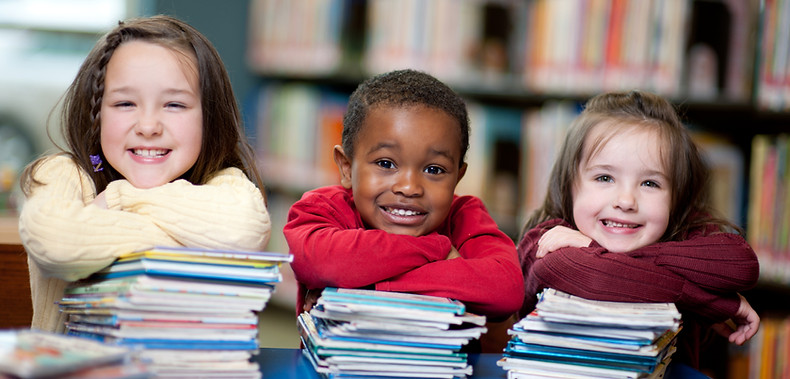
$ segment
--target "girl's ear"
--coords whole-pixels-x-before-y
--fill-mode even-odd
[[[341,145],[335,145],[333,150],[334,158],[336,164],[340,172],[341,178],[341,185],[347,189],[351,189],[351,167],[352,163],[350,158],[345,153]]]

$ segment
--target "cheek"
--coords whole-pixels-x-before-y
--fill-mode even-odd
[[[100,126],[100,145],[101,149],[105,156],[113,153],[113,148],[119,144],[119,137],[117,131],[111,126],[111,122],[103,120]]]

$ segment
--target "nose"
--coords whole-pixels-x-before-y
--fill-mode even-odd
[[[392,189],[394,193],[407,197],[415,197],[423,195],[423,186],[421,182],[421,174],[412,170],[405,170],[397,173]]]
[[[634,193],[632,189],[628,188],[621,188],[618,192],[614,201],[614,207],[622,210],[623,211],[635,211],[638,209],[638,205],[637,198]]]
[[[163,127],[160,119],[155,111],[142,111],[138,119],[134,129],[136,134],[146,137],[150,137],[159,135],[162,133]]]

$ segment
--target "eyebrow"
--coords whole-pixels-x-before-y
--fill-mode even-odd
[[[167,95],[175,95],[182,94],[193,95],[197,95],[190,89],[167,88],[164,92]],[[125,93],[134,92],[131,86],[123,86],[119,87],[110,89],[109,93],[121,93],[121,94]]]
[[[644,170],[639,173],[644,176],[657,176],[666,179],[670,177],[663,172],[658,170]],[[595,170],[614,171],[614,166],[610,165],[595,165],[591,166],[586,166],[584,169],[587,171]]]
[[[379,150],[391,148],[393,149],[400,150],[397,144],[393,143],[385,142],[381,142],[370,148],[367,152],[368,155]],[[433,155],[443,156],[454,162],[455,160],[451,152],[444,150],[440,150],[432,148],[428,151]]]
[[[444,150],[439,150],[431,148],[430,151],[433,155],[438,155],[443,156],[454,162],[455,162],[455,160],[451,152]]]
[[[391,148],[394,149],[398,149],[398,146],[393,143],[381,142],[377,144],[371,147],[371,148],[365,153],[370,154],[379,150]]]

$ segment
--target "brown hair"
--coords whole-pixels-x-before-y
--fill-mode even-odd
[[[198,74],[203,120],[203,133],[201,150],[196,162],[181,178],[195,184],[204,184],[219,170],[230,167],[238,167],[263,191],[263,184],[257,170],[253,151],[244,135],[240,114],[227,72],[218,53],[208,39],[190,25],[169,16],[160,15],[119,22],[118,26],[102,37],[87,56],[64,97],[61,116],[62,130],[67,145],[65,154],[69,155],[80,168],[92,178],[98,194],[112,181],[124,178],[108,164],[103,171],[93,172],[90,155],[100,154],[101,105],[104,92],[104,83],[107,65],[116,49],[123,43],[133,41],[143,41],[157,44],[180,53],[195,57]],[[32,185],[39,183],[32,177],[41,158],[28,166],[23,174],[21,184],[23,192],[29,195]]]
[[[712,223],[718,225],[721,231],[730,229],[740,232],[740,228],[725,220],[711,216],[714,212],[708,203],[710,170],[674,108],[668,101],[658,95],[637,91],[604,93],[591,98],[586,104],[584,110],[572,123],[551,173],[546,197],[542,206],[534,212],[527,221],[521,234],[549,219],[560,218],[575,226],[573,215],[573,187],[578,176],[578,169],[583,159],[588,159],[603,147],[614,134],[626,127],[649,128],[657,133],[661,145],[659,150],[666,172],[670,175],[671,201],[668,227],[660,241],[679,240],[685,239],[689,231],[704,224]],[[609,128],[594,141],[586,141],[592,130],[602,124]],[[584,156],[585,141],[588,145],[588,155]]]

